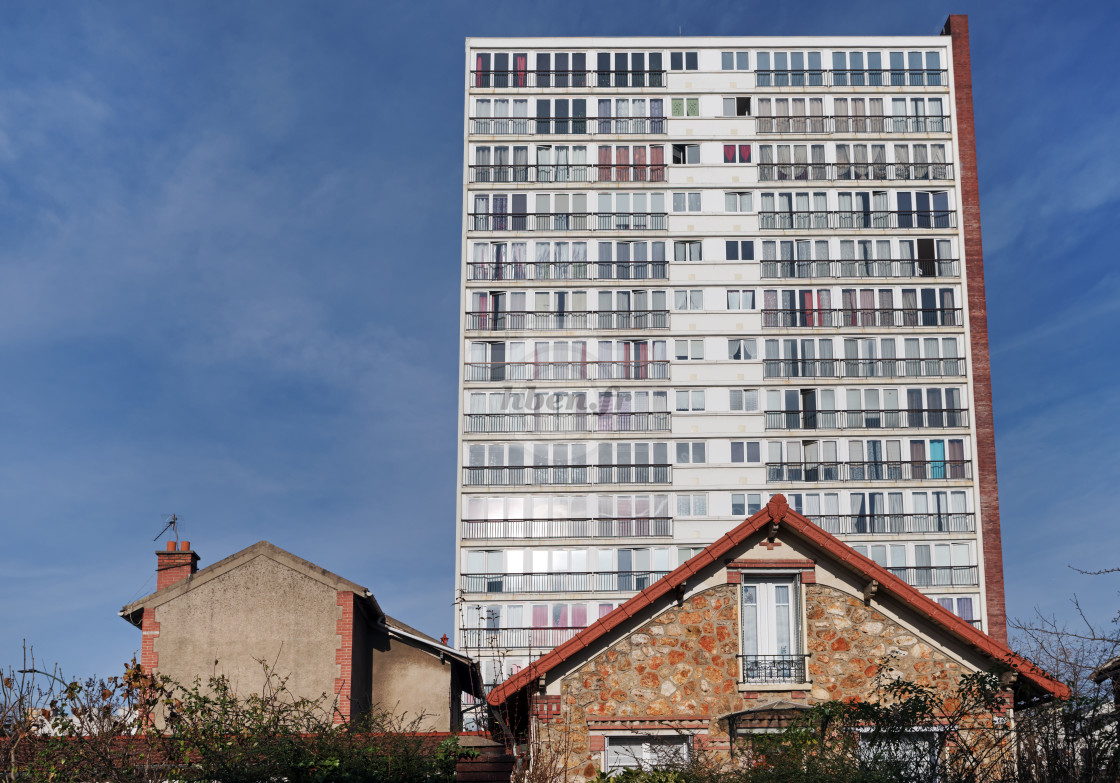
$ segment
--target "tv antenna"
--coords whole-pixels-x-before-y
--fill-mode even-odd
[[[170,529],[174,534],[177,543],[179,540],[179,535],[177,525],[179,521],[176,514],[172,513],[165,518],[165,524],[161,532],[152,541],[157,541],[163,536],[166,531]]]

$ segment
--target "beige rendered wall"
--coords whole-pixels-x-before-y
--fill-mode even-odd
[[[411,721],[423,715],[422,729],[437,731],[452,731],[451,688],[452,664],[450,660],[441,663],[438,656],[412,646],[407,642],[388,637],[383,631],[377,630],[373,639],[372,662],[372,695],[375,711],[387,711]]]
[[[227,675],[239,694],[259,692],[264,683],[263,669],[256,659],[266,660],[276,673],[288,677],[288,689],[297,696],[316,698],[325,692],[332,701],[338,669],[334,656],[338,648],[337,621],[341,615],[335,589],[264,556],[259,556],[157,607],[155,619],[160,625],[154,648],[159,657],[156,670],[186,685],[215,673]]]

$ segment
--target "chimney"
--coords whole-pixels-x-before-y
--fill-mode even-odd
[[[175,541],[167,541],[166,546],[166,551],[157,551],[157,591],[186,579],[197,572],[198,555],[191,549],[189,541],[181,541],[177,548]]]

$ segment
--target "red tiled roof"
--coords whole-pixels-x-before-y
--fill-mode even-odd
[[[1058,698],[1066,698],[1071,694],[1067,686],[1051,678],[1033,664],[1004,645],[947,610],[899,578],[813,523],[789,507],[783,495],[775,495],[765,507],[680,566],[562,644],[534,661],[490,692],[488,699],[490,704],[496,706],[582,650],[591,646],[600,638],[661,598],[676,591],[691,577],[717,562],[766,525],[776,523],[817,547],[869,581],[876,580],[881,591],[888,593],[983,653],[1006,664],[1046,692]]]

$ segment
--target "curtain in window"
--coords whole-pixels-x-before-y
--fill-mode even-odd
[[[848,103],[847,99],[841,98],[836,98],[834,102],[835,125],[836,132],[846,133],[851,131],[848,115]]]
[[[809,98],[809,109],[808,130],[812,133],[821,133],[825,132],[826,126],[826,121],[824,117],[823,98]]]

